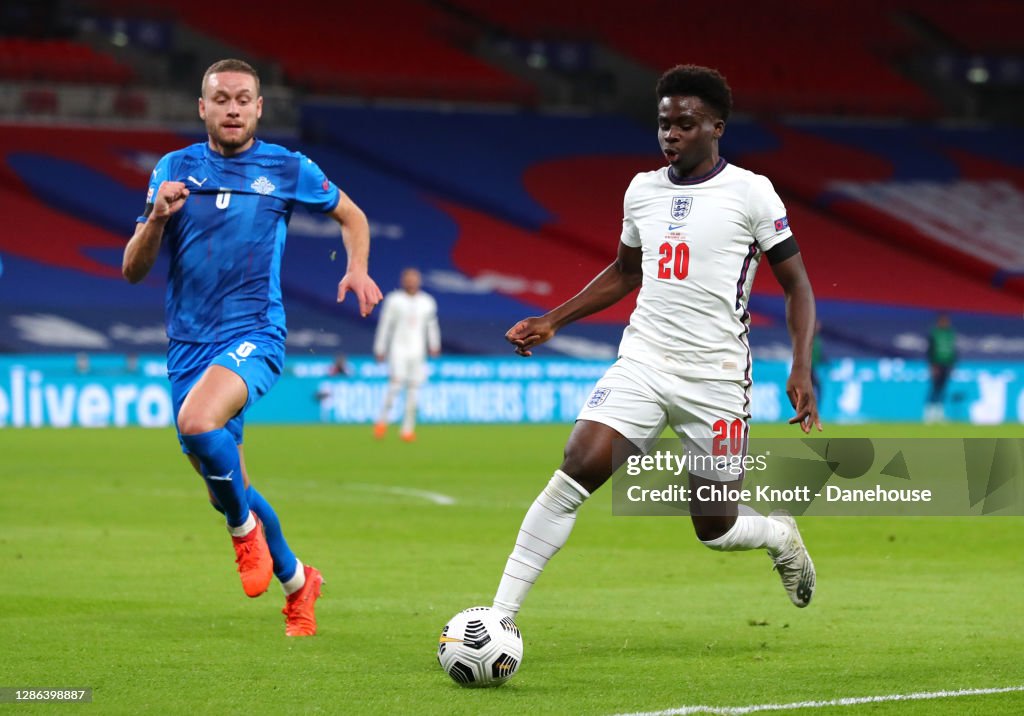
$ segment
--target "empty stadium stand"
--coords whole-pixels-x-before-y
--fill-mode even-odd
[[[513,3],[495,3],[484,0],[453,0],[454,4],[493,25],[522,37],[592,38],[658,72],[677,64],[691,63],[715,67],[725,74],[738,98],[737,107],[746,112],[800,114],[879,115],[910,117],[935,116],[940,105],[918,86],[892,68],[891,58],[906,53],[915,40],[894,18],[900,3],[871,0],[848,5],[801,0],[770,4],[728,0],[712,4],[689,3],[684,6],[670,0],[637,0],[630,3],[627,22],[620,13],[576,3],[549,3],[542,0],[525,0]]]
[[[502,352],[502,332],[517,318],[544,310],[568,298],[613,258],[620,230],[622,193],[635,172],[661,167],[652,112],[647,123],[619,114],[529,111],[541,92],[521,77],[481,59],[483,44],[505,36],[524,46],[543,39],[623,58],[650,82],[667,66],[689,62],[719,67],[732,84],[738,112],[721,143],[723,157],[770,177],[784,200],[813,281],[828,338],[846,354],[914,355],[903,336],[931,324],[935,311],[950,311],[982,356],[1020,343],[983,340],[985,336],[1019,336],[1024,280],[1024,140],[1019,129],[908,123],[940,116],[940,103],[906,74],[908,56],[929,57],[938,52],[1019,53],[1022,43],[1021,4],[1006,0],[979,0],[969,13],[945,0],[868,0],[849,6],[802,0],[771,4],[724,0],[712,6],[633,0],[628,15],[585,3],[396,0],[386,4],[251,1],[229,19],[200,0],[180,0],[172,9],[154,2],[94,0],[86,24],[98,38],[120,27],[137,52],[198,61],[198,54],[174,54],[174,29],[194,31],[215,50],[238,51],[264,66],[268,90],[278,79],[305,92],[347,97],[301,98],[299,132],[281,142],[310,156],[367,211],[373,228],[373,273],[387,291],[407,264],[423,268],[428,289],[438,297],[448,352]],[[128,287],[119,275],[120,253],[142,203],[148,172],[162,153],[203,138],[198,123],[194,134],[56,126],[70,102],[100,104],[87,89],[74,96],[61,87],[104,87],[103,111],[121,120],[150,119],[155,101],[126,62],[75,38],[74,21],[45,19],[32,38],[0,37],[0,78],[5,106],[55,125],[37,128],[21,122],[0,126],[0,207],[9,218],[0,232],[0,350],[67,350],[76,341],[100,350],[160,349],[164,264],[140,287]],[[345,255],[333,222],[297,211],[291,223],[283,280],[294,348],[368,353],[373,325],[332,300]],[[754,345],[782,356],[788,344],[781,291],[763,266],[751,302]],[[564,352],[604,354],[612,350],[632,306],[627,302],[568,329]],[[444,104],[397,104],[395,100],[442,100]],[[45,344],[61,334],[72,344]]]
[[[901,0],[901,4],[923,21],[942,33],[944,39],[957,49],[975,53],[1019,53],[1024,44],[1024,8],[1015,0],[978,0],[967,6],[951,0]]]
[[[622,191],[635,172],[660,167],[653,129],[616,116],[589,118],[495,111],[431,112],[425,110],[340,108],[322,104],[308,108],[303,139],[287,138],[282,142],[309,155],[366,210],[373,228],[372,270],[386,291],[395,287],[401,267],[414,264],[423,268],[428,288],[438,297],[448,352],[503,352],[502,335],[513,320],[547,309],[571,295],[613,258],[620,228]],[[888,185],[927,176],[937,186],[957,186],[956,182],[997,180],[1018,187],[1020,157],[1009,151],[1003,163],[992,158],[1002,142],[1019,145],[1010,129],[992,139],[965,139],[965,130],[937,130],[923,138],[908,128],[842,128],[829,124],[735,122],[723,140],[723,155],[738,164],[770,175],[785,201],[814,284],[829,341],[845,354],[910,355],[901,336],[928,327],[936,311],[948,311],[985,356],[985,336],[1020,335],[1020,298],[1008,277],[983,260],[971,271],[932,244],[907,243],[910,232],[930,240],[914,223],[892,215],[873,223],[877,210],[850,194],[837,195],[837,186]],[[0,236],[5,271],[0,281],[0,321],[5,349],[68,349],[39,344],[25,328],[62,318],[78,326],[78,335],[110,349],[159,349],[164,265],[140,287],[129,287],[119,277],[120,253],[141,206],[149,169],[162,153],[201,138],[162,132],[134,132],[5,126],[0,134],[0,210],[13,217]],[[332,298],[344,256],[339,234],[330,220],[300,212],[293,216],[283,278],[294,350],[369,352],[373,324],[359,319],[352,305],[337,306]],[[751,338],[759,350],[778,353],[787,345],[782,296],[766,265],[760,272],[751,304],[756,326]],[[571,352],[612,351],[630,308],[625,304],[571,328]],[[131,343],[133,335],[156,343]]]
[[[1000,285],[1024,272],[1024,248],[1019,238],[1024,227],[1020,206],[1024,205],[1024,168],[1017,145],[1019,133],[1008,130],[953,129],[804,123],[796,126],[775,125],[773,129],[780,142],[775,149],[747,154],[746,163],[805,201],[824,208],[865,233],[882,237],[891,245],[915,251],[956,268],[958,272]]]
[[[122,84],[129,82],[135,76],[131,68],[119,62],[110,55],[99,52],[84,44],[62,39],[49,39],[39,40],[14,37],[0,37],[0,80],[9,80],[21,82],[44,81],[67,83]]]
[[[316,92],[336,93],[374,97],[395,97],[529,103],[536,96],[533,87],[462,50],[449,38],[460,31],[445,13],[428,3],[411,0],[396,0],[386,3],[322,3],[305,0],[286,3],[262,1],[246,3],[246,12],[234,14],[230,23],[225,23],[220,13],[210,12],[210,4],[199,0],[184,0],[176,5],[186,23],[259,57],[276,59],[282,66],[288,81]]]

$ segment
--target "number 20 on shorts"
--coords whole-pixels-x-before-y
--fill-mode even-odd
[[[712,441],[712,453],[716,456],[741,455],[744,453],[744,421],[738,418],[730,422],[720,419],[715,422],[712,427],[714,434]]]
[[[665,241],[659,248],[660,258],[658,262],[658,271],[657,275],[659,279],[671,279],[682,280],[686,278],[688,274],[690,250],[686,242],[673,243]]]

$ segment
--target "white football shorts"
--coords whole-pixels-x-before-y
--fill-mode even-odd
[[[576,419],[594,421],[610,426],[647,454],[669,425],[681,441],[686,452],[702,455],[746,456],[750,414],[750,380],[711,380],[704,378],[689,378],[665,372],[627,358],[619,358],[597,382],[595,388]],[[714,480],[736,480],[736,475],[715,471],[700,476]]]
[[[399,354],[391,354],[388,361],[389,365],[389,381],[398,382],[405,384],[418,385],[426,381],[427,371],[427,362],[425,356],[419,354],[410,356]]]

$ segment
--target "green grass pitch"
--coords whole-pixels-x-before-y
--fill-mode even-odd
[[[735,706],[1024,685],[1024,518],[804,518],[801,527],[818,569],[818,593],[808,610],[792,608],[763,553],[713,553],[695,541],[688,519],[613,517],[607,486],[582,508],[573,537],[540,579],[518,620],[527,645],[523,666],[511,683],[494,690],[462,690],[435,663],[437,636],[448,618],[465,607],[489,603],[524,512],[559,462],[569,425],[527,427],[423,426],[415,444],[372,440],[369,427],[249,427],[245,454],[252,480],[273,503],[300,558],[321,568],[327,581],[318,610],[321,634],[309,640],[285,638],[279,587],[252,601],[242,594],[222,518],[207,506],[201,480],[190,471],[169,430],[0,430],[0,687],[93,687],[92,705],[0,705],[0,711],[154,714],[614,714],[694,705]],[[1024,714],[1024,692],[912,702],[812,709],[807,714]],[[915,426],[829,428],[827,435],[922,436]],[[451,495],[456,504],[436,504],[405,491],[412,489]],[[754,426],[753,436],[797,435],[794,427]],[[950,425],[944,434],[994,435],[992,431]],[[1019,425],[997,434],[1019,435]]]

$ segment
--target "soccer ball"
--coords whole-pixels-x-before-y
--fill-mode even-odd
[[[440,665],[453,680],[465,687],[484,687],[500,685],[510,679],[517,671],[523,656],[523,643],[520,631],[513,619],[488,607],[478,606],[459,612],[444,627],[440,635],[437,656]]]

